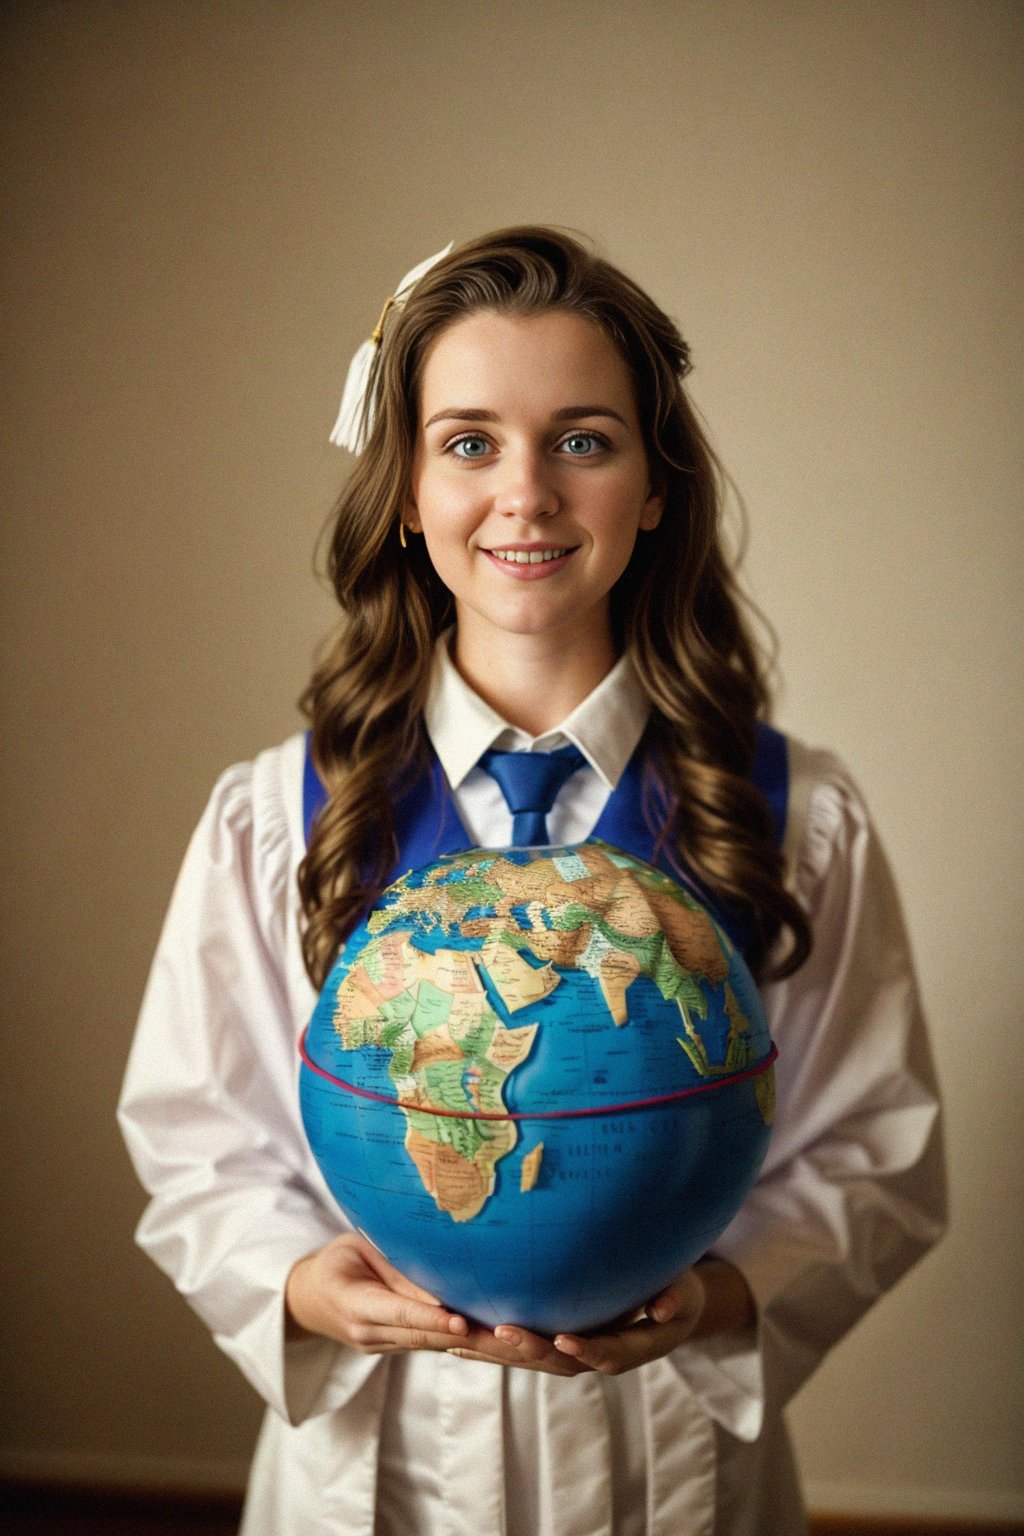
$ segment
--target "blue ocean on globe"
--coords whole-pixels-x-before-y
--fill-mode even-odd
[[[303,1042],[300,1094],[305,1131],[326,1183],[341,1209],[401,1271],[453,1309],[489,1326],[513,1322],[543,1334],[595,1329],[641,1305],[713,1245],[748,1195],[766,1153],[773,1110],[773,1048],[753,977],[726,934],[695,895],[649,864],[592,839],[576,847],[471,851],[447,856],[396,881],[344,945],[319,998]]]

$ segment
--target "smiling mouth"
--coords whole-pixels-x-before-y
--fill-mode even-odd
[[[547,563],[564,557],[573,551],[568,547],[548,547],[531,549],[525,548],[499,548],[486,549],[486,553],[499,560],[515,564],[532,564]]]

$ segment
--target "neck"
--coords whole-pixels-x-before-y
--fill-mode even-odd
[[[462,625],[457,630],[451,654],[456,668],[471,688],[512,725],[535,737],[559,725],[611,670],[618,658],[610,632],[598,640],[592,635],[516,635],[467,632]]]

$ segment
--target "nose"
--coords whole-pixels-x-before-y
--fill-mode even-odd
[[[517,451],[507,450],[502,460],[494,496],[495,510],[504,515],[530,520],[557,512],[561,501],[554,482],[554,472],[545,454],[528,447]]]

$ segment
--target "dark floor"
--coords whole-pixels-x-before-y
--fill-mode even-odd
[[[129,1494],[112,1490],[55,1490],[32,1485],[0,1486],[0,1536],[237,1536],[242,1499],[224,1495],[190,1496],[163,1493]]]
[[[237,1536],[242,1499],[228,1495],[185,1495],[158,1490],[128,1493],[117,1489],[55,1489],[51,1486],[24,1483],[0,1485],[0,1536]],[[1024,1536],[1024,1525],[983,1522],[940,1522],[829,1515],[810,1518],[812,1536]]]

